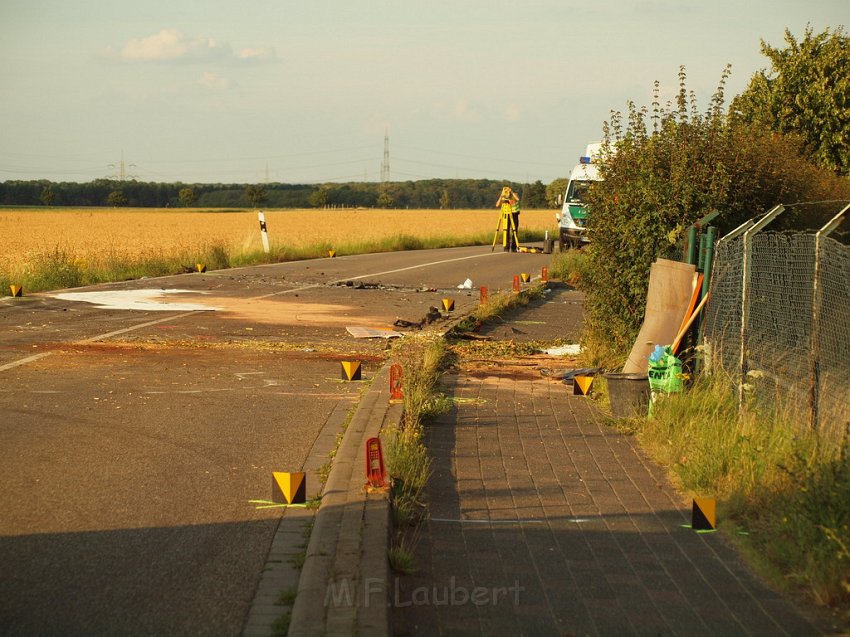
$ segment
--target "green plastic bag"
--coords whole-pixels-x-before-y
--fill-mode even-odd
[[[653,404],[660,396],[683,391],[683,384],[682,361],[672,354],[671,346],[656,346],[656,350],[649,357],[648,377],[651,395],[649,409],[649,414],[652,415]]]

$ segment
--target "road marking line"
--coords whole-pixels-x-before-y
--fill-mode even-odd
[[[17,366],[22,365],[39,360],[51,354],[51,352],[45,352],[34,355],[9,363],[0,366],[0,371],[4,371],[13,368]]]
[[[425,263],[417,265],[385,271],[344,278],[331,281],[325,284],[311,284],[300,287],[282,291],[275,292],[251,298],[251,300],[263,299],[279,295],[288,294],[314,288],[323,287],[326,285],[335,285],[349,281],[353,281],[412,270],[465,260],[493,256],[499,253],[489,252],[486,253],[448,259]]]
[[[106,333],[75,342],[75,344],[85,344],[95,342],[109,338],[168,321],[175,320],[202,312],[206,310],[193,310],[190,311],[156,320],[134,325],[130,327]]]
[[[342,283],[346,281],[357,280],[434,266],[454,262],[491,256],[499,253],[493,252],[441,260],[412,266],[340,279],[330,282],[330,285]],[[194,310],[157,320],[139,324],[126,328],[102,334],[75,342],[75,344],[86,344],[101,341],[109,338],[141,329],[171,320],[177,320],[181,318],[202,312],[205,310]],[[279,295],[288,294],[314,288],[322,287],[327,284],[310,284],[301,287],[272,293],[255,297],[247,300],[255,300],[267,298]],[[50,354],[49,352],[28,357],[2,366],[0,366],[0,372],[14,367],[38,360]]]
[[[425,263],[418,265],[405,267],[387,271],[340,279],[331,282],[332,285],[351,280],[357,280],[377,276],[401,272],[438,265],[471,259],[493,256],[499,253],[491,252],[486,253],[437,261]]]

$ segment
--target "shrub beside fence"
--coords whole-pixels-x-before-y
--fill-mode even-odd
[[[738,382],[743,400],[747,397],[774,399],[778,393],[788,397],[800,406],[801,419],[824,436],[835,440],[843,434],[850,419],[850,255],[850,248],[829,237],[825,227],[819,234],[756,232],[750,235],[742,228],[720,240],[716,247],[710,297],[703,326],[709,369],[726,371]],[[835,227],[849,206],[833,219]]]

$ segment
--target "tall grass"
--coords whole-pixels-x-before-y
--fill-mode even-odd
[[[446,346],[441,333],[427,332],[411,336],[395,347],[393,357],[402,367],[403,414],[401,421],[382,432],[386,447],[387,468],[392,480],[390,498],[395,526],[394,538],[389,551],[389,558],[394,569],[399,572],[408,573],[414,570],[413,554],[420,535],[418,524],[426,510],[423,493],[431,472],[431,460],[423,440],[425,421],[447,410],[450,402],[438,389],[437,383],[446,353]]]
[[[489,296],[486,302],[478,306],[455,327],[455,332],[467,332],[475,330],[483,324],[493,320],[508,311],[514,308],[527,306],[533,300],[542,298],[545,288],[544,284],[536,284],[517,293],[509,292]]]
[[[818,603],[842,607],[846,619],[850,619],[850,467],[850,433],[840,445],[829,444],[802,425],[806,420],[789,397],[776,395],[772,400],[754,401],[739,413],[737,395],[731,382],[721,374],[700,377],[686,393],[669,395],[655,405],[653,417],[637,425],[640,442],[661,462],[670,467],[687,492],[718,497],[720,523],[728,522],[745,552],[761,567],[779,574],[781,583],[789,583],[809,593]]]
[[[132,253],[109,247],[96,255],[80,253],[69,246],[58,245],[48,250],[27,253],[24,258],[13,264],[0,265],[0,290],[7,291],[10,284],[21,285],[30,292],[85,286],[100,283],[170,275],[193,271],[196,263],[202,263],[210,270],[251,265],[295,261],[326,257],[332,248],[338,256],[358,254],[453,247],[488,244],[490,240],[484,235],[417,237],[412,235],[400,234],[380,239],[361,241],[355,239],[341,244],[322,242],[299,246],[273,244],[268,254],[261,249],[242,250],[217,242],[203,244],[191,249],[185,248],[170,252],[150,249],[145,251]],[[543,233],[529,232],[530,238]]]
[[[432,248],[491,244],[497,213],[478,210],[358,210],[330,211],[308,210],[266,211],[272,243],[271,254],[262,251],[256,212],[240,211],[220,215],[221,211],[146,209],[59,209],[37,210],[7,209],[0,211],[0,234],[5,238],[0,258],[0,283],[5,291],[11,282],[35,291],[141,277],[180,273],[202,262],[209,269],[325,257],[331,247],[340,255]],[[548,211],[527,211],[521,240],[540,240],[551,222]]]
[[[574,287],[581,288],[583,282],[587,279],[588,269],[588,261],[586,252],[579,249],[569,249],[555,254],[554,254],[550,262],[549,273],[552,278],[558,279],[563,281]]]

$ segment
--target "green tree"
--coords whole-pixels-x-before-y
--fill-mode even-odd
[[[586,293],[588,326],[586,338],[592,341],[605,362],[620,358],[631,347],[643,316],[650,266],[658,257],[669,257],[688,225],[723,201],[728,187],[722,161],[725,146],[722,142],[725,119],[722,112],[722,88],[728,72],[724,74],[711,111],[704,116],[696,112],[694,96],[689,101],[684,68],[679,73],[680,85],[675,107],[663,108],[659,102],[660,84],[655,84],[651,129],[647,122],[649,111],[630,102],[626,116],[616,111],[603,128],[603,159],[600,168],[604,180],[593,185],[588,193],[589,271]]]
[[[451,200],[451,196],[450,192],[448,188],[444,188],[440,198],[439,205],[440,203],[440,209],[450,209],[452,201]]]
[[[258,208],[266,202],[268,198],[265,187],[261,185],[248,185],[245,189],[245,195],[248,200],[250,205],[255,208]]]
[[[322,208],[328,205],[329,201],[329,190],[326,186],[321,186],[310,195],[309,200],[310,205],[317,208]]]
[[[797,41],[788,29],[785,30],[786,49],[773,48],[762,39],[761,52],[770,60],[771,68],[754,73],[746,90],[732,101],[731,110],[735,119],[784,134],[798,134],[803,138],[809,154],[818,165],[844,175],[850,174],[850,40],[839,27],[832,32],[828,29],[816,35],[809,25],[804,32],[802,40]]]
[[[568,184],[568,178],[557,178],[546,186],[546,203],[551,208],[560,208],[563,202],[563,198]]]
[[[190,207],[194,204],[197,198],[194,188],[187,187],[179,190],[178,194],[178,198],[181,203],[184,207]]]
[[[43,188],[39,198],[43,205],[47,206],[51,206],[54,202],[56,198],[56,194],[51,188],[50,184],[46,184]]]
[[[109,206],[116,207],[121,207],[125,206],[129,203],[127,197],[122,189],[117,189],[110,192],[107,197],[107,202]]]
[[[385,191],[380,193],[377,199],[377,206],[380,208],[392,208],[394,204],[394,200],[392,196],[387,192]]]
[[[527,184],[523,189],[522,206],[526,209],[541,209],[546,207],[546,189],[542,181],[538,180],[531,184]]]

